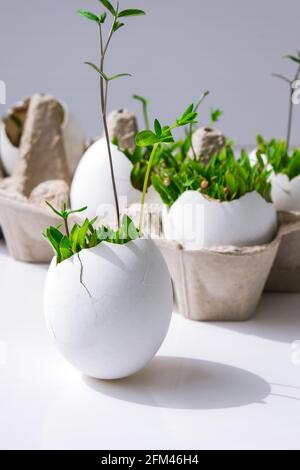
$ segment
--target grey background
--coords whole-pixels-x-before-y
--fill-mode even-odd
[[[147,17],[127,19],[127,28],[122,29],[114,39],[107,65],[107,72],[131,72],[135,77],[113,82],[109,105],[110,109],[125,107],[140,114],[140,106],[130,98],[134,92],[147,96],[150,100],[151,117],[159,117],[165,122],[172,121],[190,102],[195,101],[205,88],[212,92],[200,113],[200,123],[207,124],[210,108],[219,106],[225,113],[219,126],[239,144],[252,144],[258,131],[268,137],[285,135],[288,99],[286,84],[271,77],[271,72],[294,74],[294,66],[282,59],[282,55],[300,48],[299,20],[300,14],[300,0],[121,0],[121,8],[135,7],[146,9]],[[81,7],[97,12],[103,11],[98,0],[1,0],[0,15],[0,79],[7,83],[7,106],[0,106],[0,112],[20,98],[38,91],[51,93],[69,103],[89,137],[100,133],[97,75],[82,63],[86,59],[97,61],[97,26],[75,15],[76,10]],[[293,141],[300,143],[300,106],[296,106],[293,136]]]

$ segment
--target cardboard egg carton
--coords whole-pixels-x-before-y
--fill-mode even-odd
[[[157,214],[147,214],[145,223],[146,228],[157,236],[156,242],[162,253],[168,266],[172,279],[177,310],[188,319],[202,321],[245,321],[254,315],[263,290],[289,292],[300,292],[300,214],[285,213],[278,216],[278,233],[271,243],[249,247],[220,247],[208,249],[190,250],[185,248],[175,241],[165,239],[161,222],[157,218]]]
[[[58,208],[62,202],[68,202],[69,196],[69,187],[72,177],[71,167],[75,168],[75,163],[71,165],[66,155],[61,123],[61,106],[55,98],[45,95],[34,95],[30,100],[26,118],[18,151],[18,157],[11,176],[6,177],[2,168],[0,172],[0,226],[10,253],[15,259],[30,262],[49,262],[54,254],[42,235],[46,226],[59,224],[56,216],[50,213],[45,204],[46,199]]]
[[[273,292],[300,293],[300,212],[279,212],[278,214],[279,224],[288,228],[282,236],[280,245],[265,287],[265,291]]]

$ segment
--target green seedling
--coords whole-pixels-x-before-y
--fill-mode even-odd
[[[54,251],[58,264],[85,249],[92,248],[104,241],[117,244],[124,244],[139,238],[140,234],[131,219],[126,215],[123,216],[122,223],[118,229],[114,230],[104,225],[96,229],[95,225],[97,218],[90,220],[87,217],[82,224],[75,222],[70,232],[68,225],[68,219],[71,214],[82,212],[87,209],[86,207],[78,210],[68,211],[64,203],[61,212],[55,208],[48,202],[46,202],[53,212],[63,220],[63,224],[56,226],[51,226],[46,229],[44,235],[51,245]],[[61,229],[64,224],[65,230],[65,235]]]
[[[107,120],[107,115],[108,93],[110,83],[115,80],[121,78],[131,76],[129,73],[118,73],[109,76],[104,70],[105,59],[112,39],[116,32],[125,26],[124,20],[129,17],[145,15],[144,11],[137,9],[128,9],[120,11],[119,6],[119,1],[116,6],[115,6],[107,0],[98,0],[105,8],[107,10],[99,15],[81,8],[78,12],[81,16],[98,25],[100,50],[99,65],[97,65],[90,61],[84,62],[89,66],[96,71],[100,79],[100,90],[101,112],[109,159],[112,185],[114,194],[114,198],[116,211],[116,215],[118,227],[120,227],[120,213],[117,190],[112,157],[111,146],[108,129]],[[108,12],[111,18],[111,22],[106,39],[104,36],[104,26],[107,20]]]
[[[138,133],[136,137],[136,145],[139,147],[152,147],[151,154],[147,166],[144,182],[142,196],[140,216],[139,229],[141,231],[143,224],[143,219],[145,199],[147,190],[149,185],[151,169],[157,152],[160,146],[166,144],[174,144],[175,142],[172,132],[174,129],[188,125],[192,125],[196,123],[197,113],[194,104],[191,104],[177,120],[172,126],[162,126],[158,119],[155,119],[154,124],[154,130],[147,129]]]
[[[268,142],[264,140],[262,136],[258,135],[257,138],[257,142],[258,148],[257,155],[265,156],[268,164],[270,164],[276,174],[283,174],[287,175],[290,180],[300,175],[300,149],[295,149],[292,151],[288,152],[287,145],[286,141],[273,139]]]
[[[256,191],[260,194],[269,202],[271,202],[271,185],[269,181],[270,172],[266,170],[264,163],[260,157],[258,161],[253,167],[246,151],[242,150],[240,157],[236,159],[230,141],[221,152],[213,157],[207,165],[200,162],[187,158],[178,168],[161,168],[160,174],[156,174],[152,176],[152,182],[154,187],[168,207],[171,207],[181,194],[189,190],[199,191],[207,197],[215,200],[224,201],[231,201],[239,198],[248,192]]]

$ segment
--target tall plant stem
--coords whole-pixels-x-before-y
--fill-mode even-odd
[[[150,128],[149,117],[148,115],[147,104],[146,102],[143,102],[143,112],[145,124],[147,130],[151,129]]]
[[[197,156],[194,148],[192,139],[193,133],[193,124],[190,124],[189,129],[189,136],[191,148],[193,154],[193,158],[197,160]],[[202,103],[203,101],[209,93],[209,91],[205,91],[201,96],[198,102],[194,108],[194,111],[197,111],[199,107]]]
[[[66,235],[68,238],[70,237],[69,226],[68,227],[68,222],[67,218],[64,218],[64,223],[65,227]]]
[[[111,147],[108,129],[107,120],[107,101],[108,83],[104,84],[104,80],[102,76],[100,78],[100,91],[101,111],[104,130],[106,140],[109,159],[110,168],[114,197],[116,213],[117,221],[117,225],[120,229],[120,211],[116,184],[112,156]],[[112,36],[115,23],[115,20],[110,31],[105,47],[104,48],[103,41],[101,24],[99,24],[100,55],[100,69],[103,74],[104,70],[104,65],[105,55],[110,41]]]
[[[150,174],[152,167],[155,154],[159,144],[158,143],[153,146],[153,147],[148,163],[145,177],[144,181],[142,197],[141,202],[140,216],[139,225],[139,229],[140,233],[142,232],[144,213],[144,211],[145,199],[148,187],[149,180]]]
[[[292,100],[293,90],[291,86],[290,93],[289,107],[288,120],[287,135],[286,139],[287,143],[287,153],[289,153],[290,142],[291,138],[292,121],[293,115],[293,104]]]

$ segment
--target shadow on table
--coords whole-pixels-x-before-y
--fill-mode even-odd
[[[214,322],[215,326],[232,330],[242,334],[255,336],[276,341],[290,343],[296,340],[300,339],[300,294],[275,294],[264,294],[259,304],[255,317],[249,321],[243,322]]]
[[[270,385],[260,377],[247,371],[234,367],[218,363],[187,358],[158,356],[142,371],[125,379],[114,381],[103,381],[83,376],[86,384],[98,392],[120,400],[151,406],[176,409],[215,409],[237,407],[263,401],[270,393]]]

